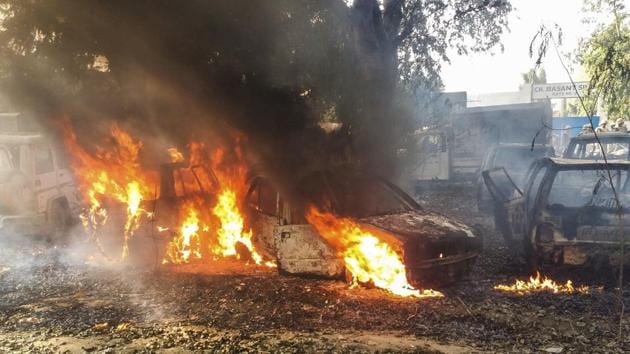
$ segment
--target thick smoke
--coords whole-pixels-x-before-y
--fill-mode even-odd
[[[359,54],[355,45],[347,6],[341,1],[276,1],[272,2],[226,1],[148,2],[109,1],[58,5],[55,10],[39,7],[35,11],[49,22],[40,35],[46,44],[26,36],[17,41],[26,48],[37,47],[36,51],[18,66],[21,56],[14,59],[8,87],[20,109],[33,110],[46,126],[53,128],[61,117],[71,119],[80,141],[88,145],[106,134],[109,122],[115,120],[146,143],[145,158],[149,164],[159,163],[167,146],[182,146],[192,138],[209,140],[228,135],[231,130],[241,131],[247,138],[246,149],[257,167],[280,180],[280,185],[288,185],[306,171],[349,161],[374,168],[370,160],[385,160],[378,152],[390,149],[392,134],[374,134],[360,128],[362,118],[371,114],[360,109],[360,103],[375,95],[360,97],[365,91],[364,69],[357,69]],[[12,21],[41,29],[41,19],[17,10]],[[342,130],[327,134],[317,125],[322,121],[344,122]],[[392,117],[381,117],[389,122],[380,124],[392,124]]]
[[[5,49],[1,84],[16,109],[37,118],[46,132],[61,139],[63,122],[70,121],[81,146],[93,150],[107,138],[113,121],[143,143],[141,163],[146,169],[157,171],[161,163],[168,162],[167,148],[176,147],[183,151],[191,140],[227,145],[234,144],[234,134],[245,136],[239,142],[252,171],[270,177],[285,196],[291,199],[301,177],[313,171],[351,163],[380,174],[391,175],[393,162],[383,151],[393,151],[393,134],[378,134],[378,129],[366,129],[366,124],[378,127],[395,124],[395,120],[364,109],[373,98],[379,98],[372,75],[366,75],[366,65],[360,65],[362,52],[353,29],[349,8],[341,1],[282,0],[278,1],[141,1],[112,0],[87,2],[60,2],[48,8],[32,2],[9,12],[3,23],[11,34],[19,33]],[[395,115],[408,115],[404,108],[396,108]],[[321,128],[322,123],[335,128],[327,131]],[[384,119],[376,125],[375,118]]]

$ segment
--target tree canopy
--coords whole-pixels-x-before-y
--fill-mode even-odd
[[[590,94],[587,100],[589,103],[587,109],[594,111],[597,99],[601,99],[610,119],[622,118],[626,120],[630,119],[630,26],[628,22],[629,16],[622,2],[611,0],[603,1],[587,1],[586,3],[590,10],[598,13],[609,12],[612,16],[611,23],[601,24],[591,37],[582,42],[579,49],[578,61],[583,67],[590,80]]]
[[[543,84],[547,83],[546,74],[544,68],[539,68],[538,70],[534,69],[530,69],[528,72],[524,73],[521,74],[522,78],[524,84]]]
[[[150,129],[183,136],[207,121],[226,122],[260,142],[260,151],[285,152],[287,141],[304,141],[295,137],[313,129],[322,118],[337,120],[345,124],[342,132],[361,161],[391,161],[396,151],[414,129],[414,108],[402,107],[397,99],[406,91],[420,87],[430,90],[440,87],[440,65],[448,60],[447,50],[454,47],[459,53],[486,50],[499,43],[499,36],[506,27],[506,17],[512,6],[505,0],[355,0],[350,4],[341,0],[282,0],[272,1],[230,0],[176,2],[167,0],[104,0],[82,1],[60,0],[0,0],[2,27],[0,34],[0,85],[22,109],[34,110],[45,116],[69,115],[80,124],[93,127],[100,118],[116,118]]]

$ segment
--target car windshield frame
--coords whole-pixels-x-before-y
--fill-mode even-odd
[[[527,147],[513,147],[497,148],[492,163],[489,169],[493,168],[504,167],[509,172],[513,174],[523,175],[526,174],[532,162],[539,158],[549,156],[552,150],[548,147],[536,147],[532,150],[528,145]],[[512,158],[507,160],[516,163],[512,164],[505,164],[506,161],[500,162],[500,158],[505,155],[509,156],[509,154],[514,155],[519,159]],[[530,161],[527,163],[523,163],[520,157],[527,157]],[[514,181],[518,183],[523,181]],[[514,168],[516,166],[519,168]]]
[[[609,137],[607,138],[600,138],[601,143],[606,153],[607,158],[610,160],[630,160],[630,138],[626,137]],[[589,156],[586,156],[586,150],[589,145],[594,145],[595,150],[600,151],[599,142],[595,139],[587,139],[575,140],[567,149],[568,152],[565,158],[588,160],[598,160],[603,158],[601,154]],[[614,145],[621,145],[625,150],[625,156],[616,156],[613,149]],[[577,153],[575,149],[579,149]]]
[[[324,208],[329,208],[339,215],[361,219],[361,218],[399,213],[421,209],[419,205],[409,196],[398,187],[384,179],[367,173],[351,172],[343,171],[345,172],[319,172],[318,175],[321,176],[321,185],[314,189],[306,190],[303,196],[307,202],[312,203]],[[339,182],[343,179],[346,187],[357,187],[368,182],[371,184],[365,186],[364,190],[377,190],[381,193],[386,193],[390,200],[396,203],[398,207],[392,208],[385,208],[388,210],[374,210],[371,212],[361,212],[359,207],[349,207],[350,204],[364,206],[368,203],[360,203],[355,199],[353,203],[346,199],[345,201],[341,199],[343,197],[353,199],[352,196],[357,194],[343,189]],[[366,193],[360,193],[362,197],[370,197],[375,194],[364,192]],[[306,179],[316,176],[316,173],[307,177]]]
[[[569,209],[598,208],[610,210],[615,209],[612,207],[614,200],[614,196],[609,186],[608,171],[604,168],[594,166],[591,168],[577,165],[554,169],[549,175],[546,189],[541,188],[540,193],[546,193],[541,199],[542,205],[546,208],[556,208],[560,207]],[[630,204],[630,169],[626,166],[608,166],[615,183],[615,189],[623,206]],[[595,178],[580,185],[574,184],[580,188],[570,188],[576,190],[558,192],[557,185],[559,178],[574,178],[581,171],[584,173],[592,173]],[[553,203],[564,198],[574,198],[578,196],[581,202],[565,203]],[[551,198],[558,196],[555,200]]]
[[[180,167],[172,170],[175,196],[179,198],[185,198],[197,195],[205,196],[210,194],[212,189],[212,184],[216,183],[216,178],[212,171],[200,165],[195,165],[193,166]],[[206,175],[206,177],[203,182],[198,173],[198,171],[203,171]],[[186,182],[185,179],[185,174],[191,174],[186,177],[192,177],[192,180]],[[193,184],[194,190],[189,189]],[[204,187],[204,183],[211,184]],[[191,183],[187,184],[187,182]]]

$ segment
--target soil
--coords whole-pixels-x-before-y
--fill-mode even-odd
[[[587,278],[577,273],[558,270],[550,273],[558,282],[572,278],[577,284],[592,286],[589,294],[548,294],[515,295],[492,290],[496,284],[509,284],[530,275],[522,260],[512,255],[494,229],[490,218],[476,212],[474,187],[467,182],[424,186],[417,197],[423,207],[437,211],[479,228],[484,236],[484,249],[469,277],[441,291],[446,297],[418,299],[396,297],[378,289],[350,288],[344,282],[281,276],[274,269],[244,265],[235,261],[162,267],[148,272],[118,265],[104,266],[76,260],[68,250],[32,243],[2,247],[0,254],[0,352],[261,352],[372,352],[459,353],[482,352],[616,353],[630,352],[629,320],[625,317],[621,323],[622,337],[618,337],[620,326],[617,288],[607,286],[606,273]],[[628,303],[629,292],[626,286],[624,300]]]

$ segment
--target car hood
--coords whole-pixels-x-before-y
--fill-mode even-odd
[[[411,238],[420,237],[438,240],[438,239],[455,237],[468,238],[477,237],[471,228],[459,222],[436,213],[432,212],[417,210],[403,212],[384,215],[366,217],[359,220],[362,223],[371,225],[403,237],[404,238]]]

